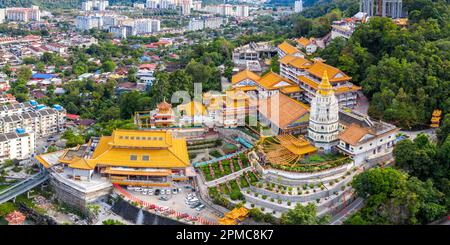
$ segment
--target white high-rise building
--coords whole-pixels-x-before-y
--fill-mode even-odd
[[[105,11],[108,6],[109,6],[109,2],[105,0],[93,0],[91,1],[86,1],[82,3],[82,7],[81,7],[83,11]]]
[[[38,6],[33,6],[30,8],[7,8],[5,9],[6,19],[10,20],[11,21],[25,21],[23,22],[32,21],[40,21],[41,16],[40,14],[40,10]]]
[[[316,147],[323,151],[330,151],[332,147],[338,144],[339,124],[339,110],[338,101],[334,93],[333,88],[328,79],[327,73],[325,70],[322,81],[319,85],[315,98],[311,101],[310,120],[309,118],[308,136],[312,141]]]
[[[160,24],[160,20],[153,19],[152,22],[152,31],[153,33],[158,32],[161,30]]]
[[[219,5],[220,7],[220,14],[226,16],[231,16],[233,12],[233,6],[230,4],[223,4]]]
[[[76,23],[76,28],[80,30],[89,30],[94,28],[98,28],[99,29],[103,27],[103,18],[100,16],[77,16],[75,21]]]
[[[3,23],[6,17],[6,10],[4,9],[0,9],[0,23]]]
[[[303,11],[303,1],[301,0],[296,0],[295,2],[294,11],[295,13],[299,13]]]
[[[135,33],[139,35],[140,34],[148,34],[152,32],[152,19],[136,19],[134,22]]]
[[[158,0],[147,0],[145,6],[148,9],[154,9],[158,8],[159,2]]]
[[[194,11],[200,11],[202,7],[202,2],[200,1],[193,1],[192,3],[192,7]]]
[[[32,132],[12,132],[8,133],[0,133],[0,163],[2,163],[8,159],[13,159],[22,160],[31,158],[33,156],[35,147],[35,134]]]
[[[191,2],[188,0],[183,0],[181,4],[181,8],[182,14],[183,15],[187,16],[191,14]]]
[[[245,5],[237,5],[236,8],[236,16],[239,17],[248,17],[249,15],[249,6]]]

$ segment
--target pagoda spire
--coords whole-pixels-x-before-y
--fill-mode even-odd
[[[327,71],[325,70],[322,77],[322,80],[318,87],[318,91],[320,95],[330,95],[334,93],[333,88],[329,81]]]

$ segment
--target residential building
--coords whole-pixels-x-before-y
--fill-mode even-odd
[[[296,0],[294,4],[294,11],[295,13],[299,13],[303,11],[303,1],[301,0]]]
[[[4,105],[0,106],[0,133],[9,133],[13,132],[17,129],[22,129],[26,132],[34,132],[36,138],[45,137],[64,130],[65,126],[65,118],[66,112],[64,108],[58,105],[55,105],[51,108],[42,105],[38,105],[34,100],[30,102]]]
[[[134,26],[136,34],[148,34],[152,33],[152,19],[137,19],[135,20],[134,21]]]
[[[235,12],[237,17],[249,17],[249,6],[245,5],[237,5],[236,8],[236,12]]]
[[[0,9],[0,23],[3,23],[6,17],[6,10],[4,9]]]
[[[182,15],[189,16],[191,13],[191,4],[189,0],[183,0],[181,6]]]
[[[82,10],[85,11],[105,11],[108,6],[109,6],[109,2],[108,1],[100,0],[93,0],[91,1],[86,1],[82,3]]]
[[[0,163],[4,163],[5,160],[12,159],[22,160],[31,158],[34,154],[35,144],[35,136],[33,132],[26,132],[21,129],[19,129],[12,132],[6,133],[0,133]]]
[[[7,8],[5,9],[6,15],[6,19],[10,21],[20,21],[24,22],[33,21],[40,21],[41,17],[41,15],[39,7],[34,5],[30,8]]]
[[[153,33],[158,32],[161,30],[160,24],[160,20],[154,19],[152,21],[152,31]]]
[[[311,54],[317,51],[318,45],[316,44],[316,40],[313,38],[308,39],[303,37],[300,38],[295,41],[297,42],[297,46],[302,49],[305,49],[307,54]]]
[[[75,20],[76,24],[76,28],[79,30],[89,30],[95,28],[99,29],[103,27],[103,18],[100,16],[77,16]]]
[[[373,0],[360,0],[359,3],[359,11],[362,12],[367,13],[369,17],[370,16],[376,16],[389,17],[395,19],[404,17],[403,10],[402,0],[381,0],[377,1]]]

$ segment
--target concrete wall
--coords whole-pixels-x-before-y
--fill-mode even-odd
[[[112,211],[130,222],[135,223],[140,209],[137,207],[120,198],[119,198],[113,206]],[[176,220],[165,217],[159,216],[155,214],[143,210],[143,215],[144,217],[143,221],[143,225],[185,225],[185,223],[182,223]]]

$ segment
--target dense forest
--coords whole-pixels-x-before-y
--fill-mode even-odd
[[[363,91],[372,101],[368,112],[372,117],[387,120],[406,129],[427,127],[430,120],[433,109],[442,109],[445,115],[449,112],[450,102],[450,44],[450,15],[448,6],[445,1],[417,0],[405,2],[405,7],[408,11],[409,23],[407,27],[400,27],[387,18],[374,17],[367,23],[360,25],[349,40],[336,39],[318,54],[330,64],[338,67],[353,77],[353,82],[363,87]]]

